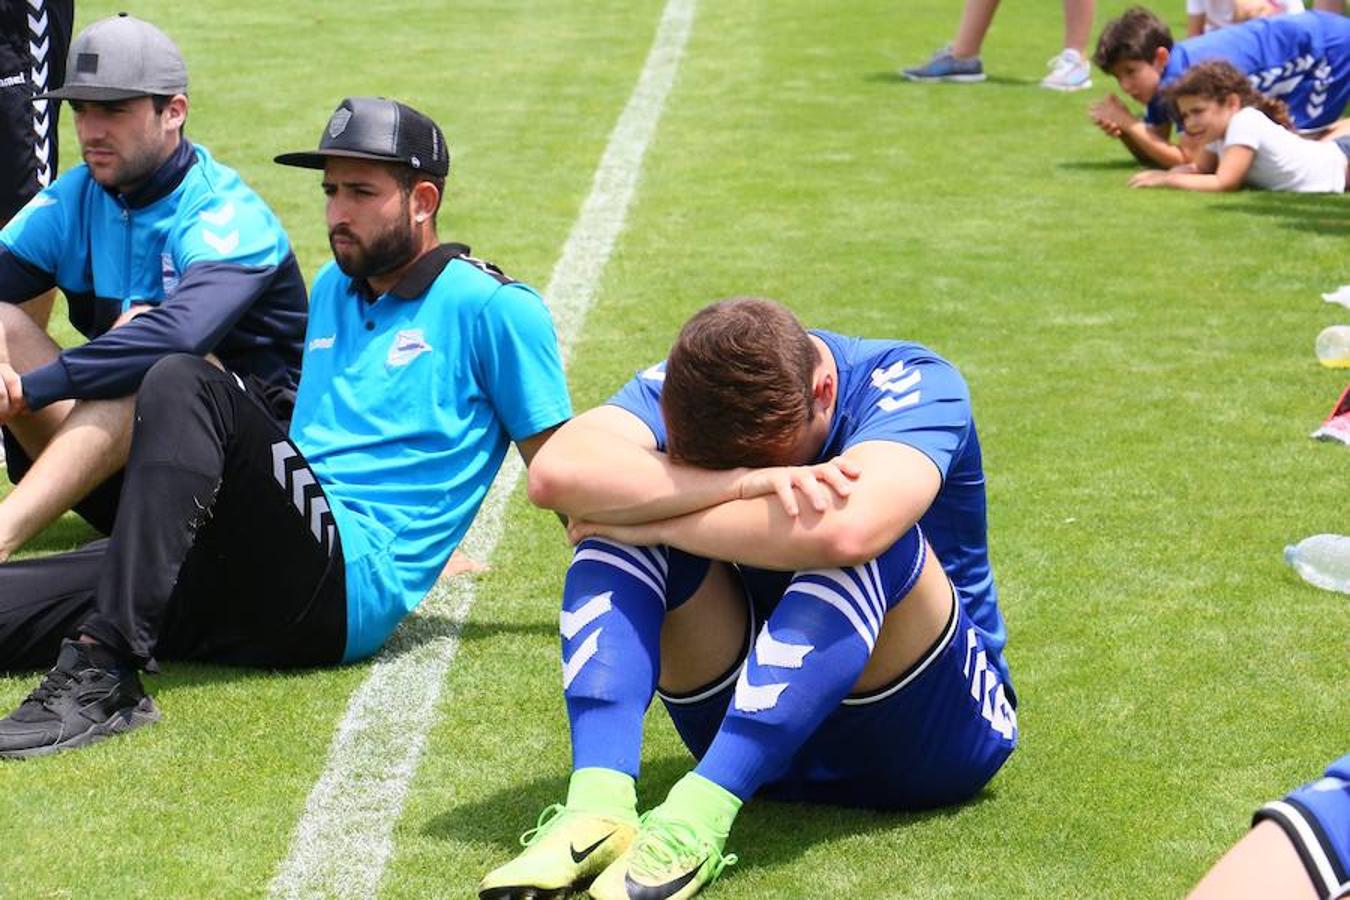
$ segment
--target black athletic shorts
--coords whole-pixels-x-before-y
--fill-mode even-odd
[[[32,101],[32,96],[60,86],[64,82],[66,58],[71,38],[74,0],[0,0],[0,177],[0,226],[9,220],[28,200],[56,177],[58,148],[57,121],[59,101]]]

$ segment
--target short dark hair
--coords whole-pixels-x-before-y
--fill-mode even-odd
[[[668,357],[660,404],[667,429],[667,451],[672,460],[709,469],[779,465],[792,462],[792,453],[812,415],[814,375],[820,356],[807,333],[789,309],[769,299],[737,296],[705,307],[684,325]]]
[[[409,197],[417,184],[423,182],[430,182],[437,190],[438,197],[436,207],[432,212],[431,221],[434,228],[444,194],[445,177],[433,175],[401,164],[390,164],[389,169],[405,198]]]
[[[153,94],[149,95],[152,102],[152,107],[156,115],[162,115],[172,100],[174,95]],[[179,131],[180,135],[185,134],[186,122],[186,115],[184,121]]]
[[[1109,73],[1119,62],[1132,60],[1152,62],[1159,48],[1172,49],[1173,41],[1170,29],[1159,17],[1146,8],[1136,6],[1128,9],[1118,18],[1110,21],[1103,27],[1092,60],[1101,69]]]

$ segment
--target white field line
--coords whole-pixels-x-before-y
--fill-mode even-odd
[[[271,897],[374,897],[393,847],[392,834],[426,740],[446,676],[458,648],[460,632],[475,598],[475,579],[457,578],[438,585],[375,661],[364,683],[355,691],[332,740],[325,768],[310,794],[289,851],[268,889]],[[657,126],[691,31],[697,0],[668,0],[651,50],[635,88],[610,137],[589,194],[558,259],[545,293],[555,321],[564,362],[568,361],[633,198],[644,155]],[[517,455],[510,452],[462,545],[473,558],[489,559],[502,534],[507,503],[523,472]]]

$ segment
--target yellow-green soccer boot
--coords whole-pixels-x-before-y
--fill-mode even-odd
[[[693,896],[716,879],[725,867],[737,861],[735,856],[722,853],[731,823],[739,809],[740,800],[711,781],[690,773],[674,786],[666,802],[644,816],[636,839],[628,851],[607,868],[591,885],[590,896],[596,900],[682,900]]]
[[[543,811],[536,826],[521,836],[521,843],[526,849],[512,860],[488,873],[480,882],[478,894],[480,900],[553,900],[585,887],[630,846],[638,828],[632,779],[621,773],[598,769],[583,769],[574,774],[566,805],[556,803]],[[578,790],[578,774],[583,784]]]

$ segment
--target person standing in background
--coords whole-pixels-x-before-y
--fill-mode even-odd
[[[999,0],[967,0],[956,35],[952,42],[938,51],[924,65],[903,69],[901,75],[912,81],[980,82],[986,79],[980,56],[983,41],[999,5]],[[1047,63],[1051,71],[1039,84],[1048,89],[1069,92],[1091,88],[1091,67],[1084,55],[1090,35],[1096,0],[1064,0],[1064,49]]]
[[[0,157],[7,161],[0,171],[0,229],[41,190],[53,182],[58,170],[58,127],[59,101],[32,101],[33,96],[61,86],[64,82],[67,51],[71,40],[73,23],[73,0],[0,0]],[[21,306],[41,326],[46,328],[56,292],[48,289]]]

